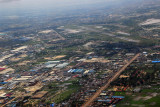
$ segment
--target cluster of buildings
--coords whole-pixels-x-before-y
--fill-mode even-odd
[[[71,96],[70,99],[60,104],[53,104],[54,106],[57,105],[61,106],[64,105],[72,105],[70,104],[80,105],[86,101],[102,86],[121,68],[132,58],[135,56],[135,53],[119,53],[116,57],[105,58],[102,56],[93,55],[93,51],[91,54],[87,53],[86,56],[76,57],[72,57],[73,60],[65,59],[66,55],[60,55],[52,57],[44,57],[44,60],[41,62],[37,62],[34,58],[33,52],[36,48],[35,53],[45,49],[39,45],[35,45],[33,46],[22,46],[18,47],[13,50],[2,53],[0,57],[0,105],[3,105],[8,102],[12,103],[12,100],[17,101],[12,104],[17,104],[21,101],[25,104],[30,103],[30,100],[40,100],[44,98],[49,92],[43,89],[44,87],[53,82],[64,82],[72,80],[78,77],[79,84],[81,87],[79,91]],[[100,106],[111,105],[115,105],[120,101],[124,99],[124,96],[115,96],[113,93],[114,90],[110,91],[105,91],[101,93],[94,103],[94,105]],[[136,62],[140,62],[144,61],[143,56],[148,54],[144,53]],[[20,71],[16,68],[22,67],[21,68],[29,67],[27,69]],[[39,32],[41,33],[38,35],[42,35],[49,32],[54,33],[51,31]],[[26,59],[29,56],[33,57],[33,61]],[[60,87],[65,89],[65,84]],[[124,75],[119,77],[122,78],[127,77]],[[13,65],[9,66],[6,66],[12,63]],[[14,64],[14,62],[19,62]]]
[[[72,95],[70,99],[66,102],[65,101],[64,105],[72,105],[73,103],[73,106],[81,106],[84,102],[88,101],[91,96],[101,87],[105,85],[110,78],[123,66],[132,58],[135,54],[128,53],[124,55],[123,54],[119,54],[118,58],[114,57],[109,59],[106,61],[103,60],[107,60],[101,57],[95,56],[89,56],[89,57],[78,60],[79,61],[78,64],[71,69],[66,72],[71,76],[71,75],[74,77],[86,77],[84,78],[79,80],[80,84],[82,87],[79,92],[75,93],[75,95]],[[114,94],[110,94],[113,92],[112,91],[103,91],[94,103],[94,105],[100,106],[105,104],[109,106],[109,105],[113,105],[116,104],[124,98],[124,96],[114,96]],[[141,59],[138,59],[137,62],[140,62]],[[63,106],[63,103],[62,105],[59,106]],[[80,69],[75,69],[78,68]],[[123,59],[125,60],[122,60]],[[82,68],[84,69],[81,69]]]

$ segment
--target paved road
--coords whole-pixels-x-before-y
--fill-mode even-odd
[[[58,32],[54,30],[54,31],[61,40],[65,40],[65,38],[58,33]]]
[[[21,96],[18,96],[14,98],[3,105],[0,107],[6,107],[6,105],[11,103],[13,101],[20,97]]]
[[[140,54],[136,54],[130,61],[117,72],[116,73],[106,84],[107,85],[102,86],[89,100],[82,105],[82,107],[86,107],[90,106],[91,103],[99,96],[101,92],[107,88],[108,88],[108,87],[112,81],[113,81],[117,78],[118,78],[121,73],[135,60],[137,59]]]

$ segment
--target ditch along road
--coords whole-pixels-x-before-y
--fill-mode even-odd
[[[87,107],[91,106],[91,103],[99,96],[102,91],[109,87],[110,83],[117,79],[124,70],[135,60],[141,55],[139,53],[137,54],[125,65],[117,72],[115,74],[111,79],[109,79],[107,83],[98,90],[97,91],[88,101],[84,103],[81,107]]]

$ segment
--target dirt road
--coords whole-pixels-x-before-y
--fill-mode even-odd
[[[108,87],[112,81],[113,81],[120,76],[120,75],[132,62],[137,59],[140,54],[137,54],[125,65],[117,72],[116,72],[114,76],[109,80],[108,81],[106,84],[107,85],[102,86],[89,100],[82,105],[82,107],[86,107],[90,106],[91,103],[99,96],[101,92],[107,88],[108,88]]]

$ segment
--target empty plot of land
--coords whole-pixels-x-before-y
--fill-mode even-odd
[[[40,33],[44,33],[45,34],[50,33],[55,31],[52,30],[46,30],[38,32]]]
[[[63,29],[65,30],[61,33],[68,34],[75,34],[79,33],[83,31],[82,29]]]
[[[89,42],[83,45],[85,48],[88,48],[92,45],[96,43],[90,42]]]
[[[2,62],[8,58],[12,57],[14,54],[10,54],[5,56],[4,55],[1,59],[0,57],[0,62]]]
[[[60,55],[53,57],[54,61],[56,59],[60,59],[66,57],[66,55]]]
[[[64,26],[61,26],[56,29],[64,29]]]
[[[97,62],[106,63],[111,62],[109,60],[102,58],[93,58],[89,60],[85,60],[84,62]]]
[[[36,85],[34,86],[32,86],[25,88],[25,90],[33,93],[36,91],[41,89],[42,87],[43,86]]]
[[[15,62],[21,60],[23,58],[16,58],[14,57],[9,60]]]
[[[96,28],[100,29],[104,27],[102,26],[95,26],[95,28]]]
[[[11,68],[8,68],[0,72],[0,74],[13,73],[15,70]]]
[[[141,41],[139,40],[135,40],[130,38],[122,37],[116,37],[122,40],[128,41],[131,42],[136,42],[137,43]]]
[[[128,36],[130,36],[130,34],[125,32],[119,31],[116,33]]]
[[[66,57],[66,55],[57,55],[59,56],[51,57],[47,57],[43,59],[49,60],[53,60],[60,59]]]
[[[135,98],[134,97],[134,101],[144,100],[142,101],[148,100],[152,98],[157,96],[159,94],[157,93],[152,93],[148,96],[144,96],[146,97],[140,96],[139,96]]]
[[[160,19],[149,19],[144,22],[139,25],[148,25],[160,23]]]
[[[17,52],[28,48],[28,46],[22,46],[13,50],[11,51],[13,52]]]
[[[24,61],[17,64],[18,65],[20,66],[25,65],[31,62],[32,61]]]
[[[48,91],[41,91],[37,93],[33,96],[31,97],[34,98],[38,98],[38,99],[43,97],[44,95],[48,93]]]

